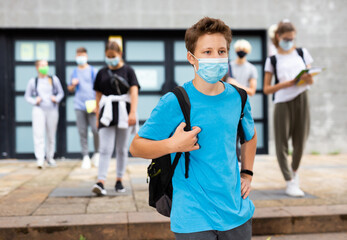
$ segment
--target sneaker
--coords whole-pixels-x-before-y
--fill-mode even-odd
[[[115,191],[117,192],[121,192],[122,193],[126,191],[121,181],[118,180],[115,185]]]
[[[48,159],[47,162],[48,166],[51,167],[56,167],[57,165],[56,166],[56,161],[53,159]]]
[[[292,170],[293,181],[295,182],[298,187],[299,185],[299,176],[298,172],[295,172]]]
[[[84,169],[90,169],[91,167],[91,161],[88,155],[85,155],[83,158],[81,168]]]
[[[43,169],[44,167],[44,159],[37,159],[37,166],[39,169]]]
[[[301,190],[294,180],[289,180],[291,181],[287,181],[287,186],[286,191],[285,191],[287,195],[294,197],[304,197],[305,193]]]
[[[95,152],[92,157],[92,162],[95,168],[96,166],[96,169],[99,165],[100,154],[97,152]]]
[[[99,182],[97,183],[93,186],[92,191],[94,193],[98,196],[104,196],[108,193],[107,192],[104,188],[104,187],[103,183]]]

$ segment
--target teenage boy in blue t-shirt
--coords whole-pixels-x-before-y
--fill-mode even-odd
[[[194,66],[195,76],[193,80],[182,85],[189,97],[191,105],[191,120],[192,130],[187,132],[183,130],[185,126],[184,117],[176,97],[171,92],[162,97],[149,118],[134,139],[129,150],[133,156],[153,159],[169,153],[184,152],[190,152],[189,178],[185,178],[185,163],[183,155],[177,166],[172,180],[173,186],[173,198],[171,214],[171,229],[178,240],[189,239],[251,239],[252,230],[251,221],[254,210],[254,205],[248,197],[251,186],[253,165],[256,149],[256,133],[248,99],[245,106],[242,122],[246,142],[241,147],[241,168],[247,173],[240,173],[236,153],[235,144],[237,133],[237,128],[241,112],[241,97],[237,90],[229,84],[220,81],[228,72],[228,54],[231,41],[231,30],[222,20],[205,17],[186,31],[185,39],[188,61]]]
[[[83,47],[79,47],[76,51],[76,62],[78,66],[73,71],[71,75],[70,82],[67,89],[71,92],[75,92],[74,99],[74,107],[76,115],[76,122],[80,138],[82,153],[83,158],[81,167],[85,169],[91,168],[91,160],[89,156],[88,143],[88,126],[90,126],[93,134],[94,139],[94,153],[92,158],[94,166],[98,168],[99,156],[99,141],[98,132],[96,124],[96,117],[95,110],[91,112],[87,111],[86,105],[86,101],[95,100],[95,92],[93,88],[94,83],[97,72],[95,68],[88,64],[88,59],[87,50]]]

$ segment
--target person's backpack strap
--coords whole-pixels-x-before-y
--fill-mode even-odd
[[[191,130],[190,115],[190,109],[191,107],[188,95],[184,89],[183,87],[179,86],[175,88],[172,91],[175,95],[177,98],[186,122],[186,126],[184,129],[185,131],[189,131]],[[188,178],[189,176],[188,172],[189,172],[190,153],[189,152],[185,152],[185,178]]]
[[[52,95],[55,96],[58,94],[56,86],[54,83],[54,79],[53,76],[48,75],[48,78],[50,78],[52,82]]]
[[[229,77],[232,78],[233,78],[232,69],[230,61],[228,64],[228,69]]]
[[[302,59],[305,65],[306,68],[306,63],[304,57],[304,53],[302,48],[296,48],[296,50],[298,54]]]
[[[274,55],[270,57],[270,61],[273,68],[273,74],[275,78],[275,84],[278,84],[279,82],[277,75],[277,60],[276,55]],[[275,93],[273,93],[273,101],[275,97]]]
[[[36,77],[35,80],[35,84],[33,96],[36,97],[38,96],[37,88],[38,82],[38,77]]]
[[[94,67],[90,65],[91,70],[91,74],[92,82],[94,82],[95,75],[94,68]]]
[[[237,133],[240,139],[240,143],[242,144],[245,143],[245,138],[244,131],[242,125],[242,120],[244,116],[244,109],[247,99],[248,96],[246,91],[243,89],[236,86],[232,84],[229,85],[231,85],[237,90],[240,95],[241,99],[241,113],[238,125],[238,131]]]

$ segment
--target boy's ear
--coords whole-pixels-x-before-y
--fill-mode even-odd
[[[188,60],[190,64],[195,65],[196,61],[196,60],[189,51],[188,53],[187,51],[187,60]]]

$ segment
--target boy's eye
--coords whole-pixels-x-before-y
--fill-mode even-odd
[[[205,54],[210,54],[212,52],[210,51],[204,51]]]
[[[219,54],[225,54],[227,52],[225,50],[221,50],[220,49]]]

